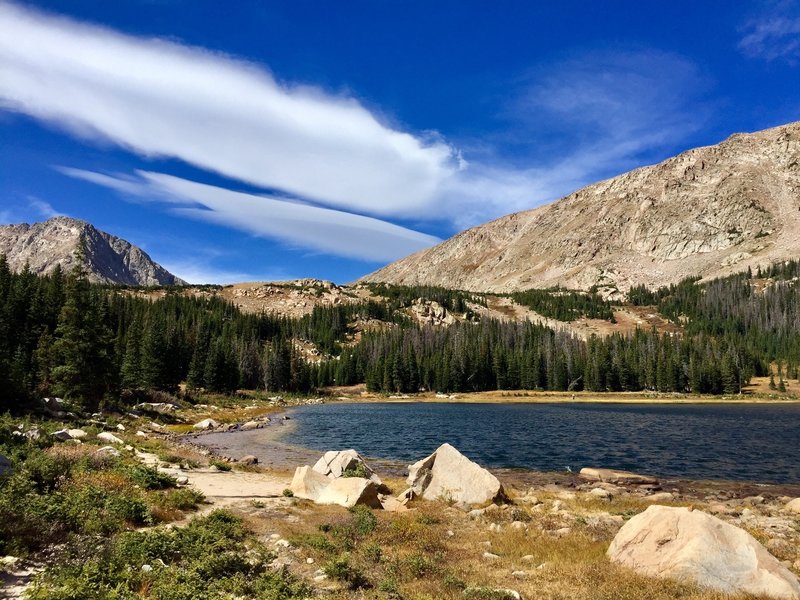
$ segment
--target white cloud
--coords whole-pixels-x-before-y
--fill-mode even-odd
[[[795,64],[800,58],[800,12],[795,2],[781,2],[776,5],[759,17],[749,21],[743,29],[743,35],[739,43],[739,48],[747,55],[754,58],[759,58],[769,61],[780,59]]]
[[[356,211],[380,215],[413,215],[432,201],[441,183],[458,169],[458,161],[451,148],[436,137],[429,140],[385,126],[353,98],[329,94],[319,89],[281,84],[262,68],[218,54],[162,40],[139,38],[0,2],[0,105],[54,123],[84,137],[107,139],[144,156],[173,157],[248,183]]]
[[[388,218],[403,217],[464,227],[551,201],[597,179],[638,166],[651,157],[648,151],[670,150],[707,117],[694,101],[703,81],[691,63],[674,55],[643,50],[586,54],[532,73],[527,81],[515,82],[506,95],[516,98],[505,115],[515,136],[527,139],[527,150],[504,158],[486,135],[491,152],[471,160],[436,134],[414,134],[390,128],[353,98],[280,82],[263,68],[204,50],[157,39],[136,38],[106,29],[40,13],[0,0],[0,106],[59,126],[85,138],[107,140],[147,157],[172,157],[272,192],[263,195],[245,194],[154,173],[142,173],[136,176],[64,171],[135,198],[156,195],[179,214],[278,239],[303,248],[374,261],[388,260],[437,242],[436,238],[354,212]],[[553,152],[535,152],[547,137],[568,140]],[[525,164],[520,156],[535,156]]]
[[[35,210],[41,217],[48,219],[59,216],[64,216],[64,213],[58,211],[49,203],[43,200],[33,197],[29,197],[28,200],[29,206]]]
[[[535,166],[528,168],[512,168],[488,162],[475,163],[445,184],[445,195],[459,224],[467,226],[495,216],[536,206],[556,199],[600,178],[615,175],[672,152],[675,145],[703,126],[709,115],[708,108],[696,99],[706,86],[693,64],[682,57],[667,53],[639,50],[626,52],[600,52],[553,64],[547,70],[534,73],[520,85],[523,91],[510,102],[503,115],[510,122],[517,144],[527,138],[545,146],[545,139],[553,139],[554,150],[541,151]]]
[[[374,218],[311,205],[280,197],[250,194],[195,182],[165,174],[138,171],[136,177],[107,175],[78,169],[60,168],[60,172],[142,199],[169,203],[173,212],[188,217],[228,226],[254,235],[280,240],[292,246],[365,261],[378,262],[395,260],[439,242],[438,238]]]
[[[222,285],[242,282],[263,281],[285,281],[299,278],[280,270],[276,271],[255,273],[214,267],[205,261],[180,259],[168,260],[161,263],[164,268],[187,282],[197,284],[215,284]]]

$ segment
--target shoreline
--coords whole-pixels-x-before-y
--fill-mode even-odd
[[[260,429],[201,432],[177,436],[177,441],[231,460],[236,461],[247,455],[253,455],[259,458],[259,465],[269,471],[291,475],[297,467],[307,464],[313,465],[325,451],[297,444],[284,443],[280,440],[295,426],[291,420],[278,422],[292,425],[278,425],[275,421]],[[754,480],[720,479],[695,479],[649,473],[643,470],[641,474],[652,475],[659,480],[663,489],[676,490],[689,495],[715,493],[731,494],[740,498],[765,494],[775,496],[800,496],[800,482],[793,483],[767,482]],[[511,487],[519,489],[551,485],[563,488],[574,488],[587,482],[576,472],[545,471],[521,467],[486,467]],[[374,470],[383,476],[404,479],[407,475],[408,462],[403,460],[365,456],[366,460]],[[288,408],[275,416],[289,415],[302,406]],[[605,468],[608,465],[583,465]]]

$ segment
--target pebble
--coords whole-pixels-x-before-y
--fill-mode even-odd
[[[532,555],[525,555],[521,557],[522,562],[523,561],[530,562],[534,560],[534,556]]]
[[[526,571],[516,570],[518,571],[512,571],[511,575],[514,577],[519,578],[526,578],[528,575]]]
[[[284,547],[285,548],[289,548],[290,544],[287,540],[283,539],[278,539],[275,543],[276,546]]]
[[[309,564],[313,564],[315,563],[315,559],[311,557],[309,557],[306,559],[306,563]]]
[[[189,482],[189,478],[186,476],[180,476],[176,478],[176,483],[179,485],[187,485]]]
[[[600,498],[608,500],[612,499],[612,494],[607,490],[598,487],[590,490],[589,495]]]
[[[496,560],[500,558],[500,556],[499,555],[488,552],[484,552],[482,555],[483,558],[487,560]]]
[[[151,565],[147,564],[143,564],[141,567],[141,571],[144,572],[148,573],[152,571],[153,569],[153,567]]]
[[[499,533],[502,529],[501,525],[496,523],[493,523],[489,525],[489,530],[493,532]]]
[[[527,526],[524,522],[520,521],[513,521],[510,526],[512,529],[519,530],[523,530],[527,528]]]
[[[448,537],[452,537],[456,534],[451,530],[447,530],[446,534]]]

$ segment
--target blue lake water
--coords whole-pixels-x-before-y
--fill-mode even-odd
[[[800,405],[749,405],[717,404],[687,405],[547,404],[436,404],[408,403],[346,404],[335,403],[297,408],[290,413],[296,424],[280,440],[318,450],[354,448],[365,456],[412,462],[427,455],[445,441],[453,445],[469,457],[487,467],[559,471],[594,466],[631,470],[662,476],[695,479],[723,479],[780,483],[800,483]]]

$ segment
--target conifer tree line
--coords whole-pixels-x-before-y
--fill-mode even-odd
[[[245,314],[222,298],[186,296],[180,289],[164,290],[157,300],[143,293],[89,283],[80,269],[37,276],[26,269],[14,274],[0,256],[0,410],[44,395],[61,395],[94,410],[105,398],[136,397],[149,390],[175,391],[184,381],[188,388],[224,392],[245,389],[307,392],[322,385],[366,383],[369,389],[393,393],[434,390],[442,392],[515,389],[737,393],[753,375],[768,375],[772,364],[779,364],[777,389],[787,377],[797,378],[800,361],[800,295],[795,262],[755,275],[748,273],[701,284],[691,279],[654,292],[640,287],[631,291],[631,302],[656,305],[662,314],[684,326],[681,336],[645,331],[585,340],[532,323],[502,322],[485,318],[478,322],[463,322],[447,327],[419,326],[389,303],[367,302],[320,307],[300,319]],[[385,328],[363,332],[358,343],[352,341],[352,323],[364,319],[388,322]],[[309,363],[298,349],[297,339],[315,343],[325,360]],[[764,290],[754,288],[753,278],[773,277]],[[422,290],[406,291],[404,296],[427,297]],[[458,306],[457,294],[443,301]]]

